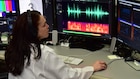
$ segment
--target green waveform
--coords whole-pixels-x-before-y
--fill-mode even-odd
[[[87,17],[91,19],[93,17],[99,20],[100,18],[101,20],[104,15],[108,15],[110,14],[106,11],[103,11],[102,7],[98,5],[96,7],[92,8],[89,7],[84,10],[86,11],[82,11],[79,7],[77,4],[77,7],[74,3],[72,7],[71,8],[68,4],[67,9],[68,17],[74,16],[72,17],[77,18],[79,18],[82,13],[86,14]]]
[[[90,8],[87,8],[85,12],[86,12],[86,14],[89,18],[94,16],[95,18],[99,20],[100,18],[101,20],[104,15],[109,15],[109,13],[102,10],[102,6],[101,8],[98,4],[96,8],[95,6],[94,9]]]
[[[78,6],[75,6],[75,3],[71,9],[68,4],[67,10],[68,16],[69,18],[72,14],[74,17],[75,19],[77,17],[78,19],[81,13],[81,11]]]

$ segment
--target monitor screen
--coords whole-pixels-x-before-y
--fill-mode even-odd
[[[113,0],[104,0],[106,1],[98,0],[88,0],[82,1],[84,0],[79,1],[75,0],[76,1],[70,0],[61,0],[57,7],[58,8],[57,10],[58,12],[56,13],[60,13],[62,16],[61,22],[59,20],[59,23],[61,23],[60,26],[58,26],[58,28],[62,28],[62,32],[65,33],[77,35],[92,36],[101,36],[110,37],[111,28],[112,18],[112,11],[113,7],[112,6]],[[62,11],[60,9],[61,7]]]
[[[17,11],[17,6],[16,8],[17,5],[15,0],[0,0],[0,7],[1,5],[0,10],[0,16],[1,18],[6,17],[13,15],[16,15]]]
[[[140,21],[139,23],[140,19],[140,1],[134,0],[136,1],[132,0],[118,0],[118,40],[122,43],[131,48],[135,50],[140,51]]]

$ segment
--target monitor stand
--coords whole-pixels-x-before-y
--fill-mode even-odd
[[[112,37],[111,42],[110,48],[109,49],[110,53],[114,54],[113,53],[115,49],[116,41],[117,40],[116,37]]]
[[[81,48],[86,49],[92,51],[98,50],[103,48],[104,46],[102,42],[100,41],[99,40],[99,39],[94,38],[96,39],[92,38],[79,37],[75,37],[73,38],[68,42],[70,42],[69,47],[72,48]]]

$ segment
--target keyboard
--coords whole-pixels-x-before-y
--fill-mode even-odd
[[[74,57],[66,56],[62,55],[58,55],[58,57],[64,61],[64,63],[68,64],[79,65],[82,61],[83,63],[83,59]]]

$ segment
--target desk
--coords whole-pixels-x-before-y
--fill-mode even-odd
[[[106,57],[112,53],[109,53],[109,46],[105,46],[103,49],[95,51],[89,51],[84,49],[76,48],[72,48],[72,49],[67,47],[57,46],[49,46],[54,49],[54,51],[58,54],[69,56],[73,56],[78,57],[84,59],[84,62],[77,66],[73,65],[71,66],[74,67],[82,67],[88,65],[92,65],[94,61],[95,62],[97,60],[103,60],[107,63],[111,62],[113,60],[108,59],[108,57]],[[98,75],[106,77],[112,79],[139,79],[140,77],[140,71],[137,71],[135,70],[126,63],[125,64],[124,60],[117,60],[115,61],[110,64],[109,64],[107,69],[103,71],[95,72],[94,75]]]
[[[90,51],[83,49],[77,48],[73,48],[71,49],[67,47],[57,46],[49,46],[54,49],[54,51],[58,54],[69,56],[73,56],[78,57],[84,59],[84,62],[77,66],[73,65],[70,66],[75,67],[83,67],[87,65],[92,65],[94,61],[95,62],[97,60],[103,60],[107,63],[111,62],[113,60],[108,59],[107,56],[110,55],[109,50],[109,46],[105,46],[103,49],[99,50],[92,52],[94,51]],[[107,69],[103,71],[95,72],[94,75],[98,75],[112,79],[139,79],[140,77],[140,71],[138,71],[134,70],[134,69],[124,62],[124,60],[117,60],[115,61],[110,64],[109,64]],[[4,52],[5,51],[0,51],[0,54],[3,54]]]

